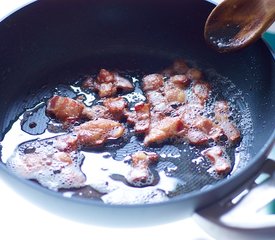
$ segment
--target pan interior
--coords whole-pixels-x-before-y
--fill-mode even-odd
[[[178,197],[196,191],[206,189],[224,178],[214,173],[208,160],[201,157],[201,152],[206,146],[198,147],[182,142],[169,141],[153,147],[144,147],[143,138],[136,136],[128,125],[128,131],[122,139],[110,142],[102,147],[81,150],[84,157],[81,168],[87,179],[87,185],[81,188],[59,189],[59,192],[65,196],[81,197],[99,201],[103,198],[106,203],[127,204],[150,202],[152,199],[125,199],[121,200],[123,191],[129,191],[138,192],[141,196],[152,197],[153,191],[148,196],[147,189],[137,188],[129,186],[125,180],[124,168],[129,165],[129,156],[138,151],[157,152],[160,157],[160,161],[151,168],[152,172],[159,181],[153,188],[160,189],[170,198]],[[54,127],[45,113],[46,101],[55,94],[75,98],[79,96],[84,97],[86,105],[90,106],[98,103],[99,99],[96,94],[84,90],[81,85],[87,75],[95,75],[100,70],[93,63],[103,64],[104,68],[114,70],[114,65],[107,60],[118,57],[110,54],[105,56],[98,56],[94,59],[89,58],[60,67],[35,80],[37,82],[49,82],[39,89],[33,90],[26,96],[22,96],[18,100],[22,103],[10,105],[10,110],[5,115],[11,124],[5,131],[9,130],[2,142],[2,161],[6,162],[6,157],[13,152],[18,145],[23,151],[31,145],[37,144],[34,140],[39,138],[40,143],[47,140],[48,135],[45,133],[48,126]],[[252,121],[249,108],[242,93],[231,81],[220,75],[213,69],[204,69],[205,79],[212,87],[212,100],[228,100],[232,108],[233,118],[242,134],[242,141],[238,145],[227,149],[234,170],[225,178],[228,178],[246,165],[249,160],[253,137]],[[131,80],[135,86],[134,92],[120,95],[128,100],[130,108],[139,102],[145,100],[145,96],[142,92],[139,80],[145,75],[161,71],[165,63],[171,63],[171,59],[162,53],[158,56],[155,52],[154,56],[134,53],[127,55],[120,54],[123,60],[116,68],[121,75]],[[114,196],[108,197],[108,190],[118,188],[122,188],[121,197]],[[125,59],[134,59],[135,70],[127,63],[123,63]],[[188,66],[199,67],[196,62],[190,61]],[[156,201],[168,200],[161,195]],[[148,68],[148,64],[142,65],[146,62],[155,63]],[[12,144],[6,139],[12,139]]]

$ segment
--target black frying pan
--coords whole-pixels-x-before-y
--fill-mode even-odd
[[[268,48],[262,40],[239,52],[221,55],[210,49],[205,43],[203,37],[203,27],[207,17],[214,5],[208,2],[200,0],[170,1],[159,0],[143,1],[116,0],[95,1],[91,0],[67,1],[44,1],[36,2],[15,13],[3,21],[0,25],[0,75],[1,99],[0,118],[1,139],[14,120],[27,108],[31,108],[44,97],[50,97],[46,86],[53,87],[61,83],[70,83],[86,71],[94,71],[102,67],[113,69],[138,69],[143,73],[157,72],[167,66],[176,58],[184,58],[206,72],[210,69],[214,69],[223,79],[230,79],[236,86],[232,91],[238,90],[242,91],[240,104],[236,103],[241,113],[243,103],[247,104],[251,113],[253,131],[248,133],[243,140],[247,142],[247,156],[236,173],[231,176],[208,187],[201,187],[188,192],[183,192],[167,202],[149,205],[125,206],[111,206],[112,211],[130,211],[137,209],[148,212],[153,211],[157,212],[164,208],[172,209],[176,206],[180,206],[180,212],[184,215],[190,214],[195,210],[202,208],[224,197],[253,176],[263,164],[274,142],[275,104],[274,100],[275,86],[274,81],[275,69],[274,58]],[[79,198],[71,198],[70,201],[96,206],[107,206],[100,202]],[[40,191],[58,196],[58,201],[61,194],[46,189],[32,182],[19,179]],[[7,171],[5,164],[1,163],[1,170]],[[221,85],[226,92],[227,85]]]

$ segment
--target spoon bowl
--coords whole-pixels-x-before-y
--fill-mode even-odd
[[[207,43],[212,47],[219,52],[228,52],[238,50],[245,47],[259,39],[266,30],[275,20],[275,0],[225,0],[213,9],[206,22],[204,32],[204,36]]]

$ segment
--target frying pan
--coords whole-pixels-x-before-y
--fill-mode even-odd
[[[166,202],[146,205],[141,204],[129,206],[106,205],[100,202],[81,198],[64,198],[60,193],[51,191],[32,182],[14,177],[38,191],[56,197],[56,202],[67,201],[99,208],[106,212],[121,214],[123,211],[127,216],[143,215],[143,220],[168,208],[164,217],[168,218],[175,214],[186,216],[221,199],[246,182],[260,170],[274,142],[275,133],[274,129],[275,117],[274,112],[275,104],[274,100],[275,86],[274,81],[275,69],[274,58],[265,43],[261,40],[241,51],[222,55],[215,52],[206,45],[203,38],[203,29],[205,21],[214,5],[210,2],[199,0],[172,1],[156,0],[144,0],[134,1],[120,0],[104,1],[83,0],[77,1],[69,0],[35,2],[6,18],[0,25],[0,82],[1,96],[0,121],[1,139],[14,120],[26,109],[32,107],[44,97],[50,97],[45,89],[61,83],[69,84],[76,75],[88,70],[92,71],[103,66],[110,69],[139,69],[146,73],[155,72],[165,67],[175,59],[180,58],[187,59],[203,70],[213,69],[223,80],[228,79],[237,87],[232,89],[241,92],[241,102],[245,102],[250,110],[253,130],[246,139],[248,157],[244,159],[238,170],[232,176],[203,188],[180,194]],[[7,174],[11,174],[2,162],[0,168]],[[224,91],[227,85],[223,85]],[[242,107],[240,103],[240,112]]]

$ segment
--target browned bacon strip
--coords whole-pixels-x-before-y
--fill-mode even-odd
[[[222,129],[218,126],[211,120],[201,115],[203,109],[201,105],[199,104],[186,104],[178,109],[178,112],[183,122],[184,126],[183,130],[179,133],[179,136],[181,136],[186,139],[189,143],[193,144],[198,145],[206,144],[211,139],[217,142],[222,135]]]
[[[165,82],[164,87],[163,93],[165,97],[167,103],[173,104],[174,103],[185,103],[186,101],[186,94],[184,90],[188,85],[190,81],[189,81],[185,75],[175,75],[171,77]]]
[[[193,81],[202,81],[203,77],[203,76],[202,72],[198,69],[194,68],[190,68],[186,73],[187,78]]]
[[[169,139],[177,136],[179,131],[181,131],[183,127],[183,123],[179,117],[166,117],[158,121],[154,121],[150,126],[150,128],[149,133],[145,136],[144,140],[144,144],[147,146],[153,143],[161,143],[167,139]]]
[[[47,108],[47,112],[52,115],[59,120],[63,122],[74,122],[80,119],[82,112],[85,107],[85,105],[84,104],[70,98],[66,97],[58,96],[54,96],[48,101]]]
[[[210,86],[209,83],[201,81],[197,81],[193,83],[192,90],[194,94],[194,99],[193,101],[197,102],[203,105],[207,100],[209,97],[210,90]]]
[[[113,119],[113,117],[111,113],[110,113],[108,108],[104,106],[100,105],[95,105],[91,107],[87,107],[83,109],[82,116],[87,119],[94,120],[101,118],[109,119]]]
[[[91,146],[100,145],[111,139],[116,139],[120,138],[123,134],[124,133],[124,129],[123,125],[116,121],[108,119],[99,119],[95,120],[92,120],[84,123],[74,128],[74,132],[77,136],[78,142],[81,145],[87,146]]]
[[[121,97],[116,97],[118,98],[108,98],[103,101],[103,105],[107,108],[109,112],[113,117],[113,119],[120,119],[124,116],[125,110],[126,112],[127,103],[125,99]]]
[[[164,76],[168,76],[169,77],[173,75],[181,74],[185,74],[188,70],[189,68],[186,63],[186,62],[181,59],[179,59],[175,61],[174,62],[171,67],[169,67],[162,71],[162,73]]]
[[[164,81],[162,75],[158,74],[151,74],[146,76],[142,79],[143,89],[146,93],[148,91],[152,91],[159,90],[164,85]]]
[[[138,151],[131,156],[132,160],[131,165],[131,170],[128,176],[127,177],[127,181],[131,184],[137,186],[141,186],[148,185],[152,184],[153,180],[154,180],[151,171],[150,173],[149,165],[157,162],[158,158],[158,156],[156,153],[152,152]]]
[[[146,133],[149,131],[150,123],[150,104],[141,102],[135,105],[135,111],[127,113],[127,122],[134,125],[135,132],[138,134],[141,134]]]
[[[125,78],[122,77],[116,73],[112,72],[109,71],[105,69],[101,69],[96,79],[94,80],[90,77],[89,77],[84,81],[83,86],[84,87],[94,90],[96,90],[101,98],[106,97],[110,97],[116,95],[119,90],[126,91],[132,91],[134,88],[130,81]]]
[[[234,125],[230,119],[229,120],[230,115],[228,103],[224,101],[217,101],[215,104],[215,108],[214,110],[215,114],[215,118],[218,122],[218,124],[222,129],[224,133],[228,139],[231,143],[235,143],[239,141],[241,136],[240,133],[240,132],[235,125],[235,123]]]
[[[213,166],[215,170],[216,173],[220,175],[224,175],[230,172],[231,170],[231,164],[228,156],[222,147],[218,146],[215,146],[202,151],[202,155],[208,158]]]

